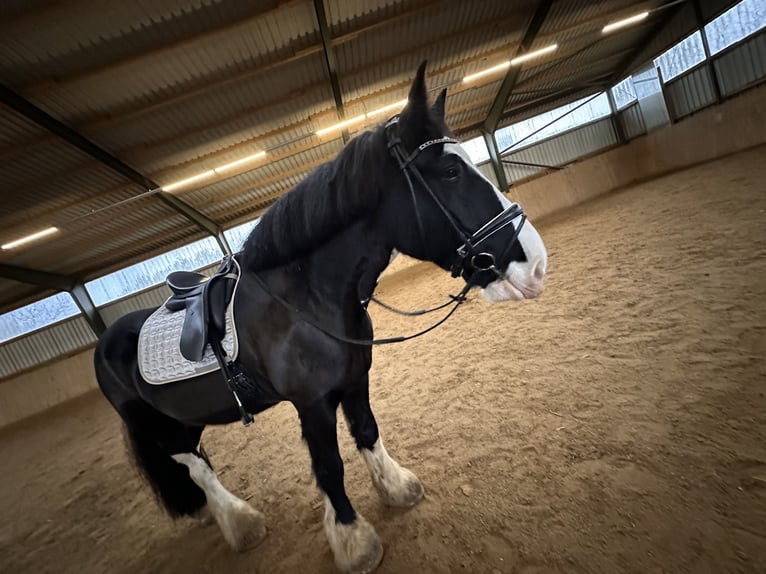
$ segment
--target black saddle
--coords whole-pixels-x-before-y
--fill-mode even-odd
[[[167,276],[166,283],[173,293],[164,306],[171,312],[186,310],[180,341],[180,353],[190,361],[200,361],[208,344],[216,351],[221,350],[221,342],[225,336],[225,324],[226,310],[230,302],[239,274],[238,266],[231,257],[225,257],[215,274],[209,278],[199,273],[184,271],[174,272]]]

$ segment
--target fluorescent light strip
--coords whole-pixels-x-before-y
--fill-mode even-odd
[[[190,177],[167,185],[161,186],[161,189],[164,191],[169,192],[207,178],[211,177],[215,175],[215,171],[212,169]]]
[[[539,57],[555,51],[557,50],[558,46],[557,44],[553,44],[546,47],[530,52],[524,54],[514,58],[510,62],[511,65],[517,65],[525,62]]]
[[[259,152],[238,160],[229,163],[219,167],[214,168],[214,173],[220,173],[234,169],[240,166],[245,164],[262,158],[266,156],[266,151],[259,151]]]
[[[463,83],[469,83],[484,77],[507,69],[511,66],[520,64],[527,61],[534,59],[557,50],[558,46],[557,43],[544,48],[527,53],[478,72],[468,75],[463,78]]]
[[[408,100],[405,99],[382,107],[366,113],[366,117],[370,118],[389,112],[396,110],[400,110],[402,108],[407,104]]]
[[[511,65],[511,61],[506,61],[499,64],[481,71],[468,75],[463,78],[463,83],[469,83],[486,76],[505,70]]]
[[[606,25],[602,28],[602,33],[606,34],[642,21],[646,19],[649,15],[649,11],[645,11],[635,15]]]
[[[259,152],[243,158],[203,172],[185,179],[165,185],[161,186],[162,190],[168,192],[187,186],[191,184],[226,172],[266,156],[267,151],[259,151]]]
[[[327,134],[347,127],[362,122],[367,119],[395,110],[399,110],[405,106],[408,100],[406,99],[381,107],[364,114],[361,114],[352,118],[325,128],[315,131],[315,134],[320,137]]]
[[[57,227],[49,227],[42,230],[4,244],[0,248],[3,250],[10,250],[14,248],[37,240],[60,231]]]
[[[320,137],[334,131],[342,129],[365,120],[367,116],[366,114],[362,114],[349,119],[338,123],[328,127],[316,131],[315,134]]]

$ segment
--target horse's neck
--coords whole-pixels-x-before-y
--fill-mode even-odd
[[[389,263],[392,248],[387,243],[375,224],[367,220],[356,222],[307,257],[308,279],[312,292],[337,303],[357,305],[360,300],[367,298],[372,294],[379,276]]]

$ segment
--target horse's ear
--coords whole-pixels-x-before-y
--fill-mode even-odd
[[[427,60],[424,60],[419,66],[416,73],[416,76],[411,86],[408,99],[410,103],[427,103],[427,96],[425,82],[425,72],[427,64]]]
[[[445,105],[447,92],[447,88],[443,88],[437,97],[432,107],[432,110],[435,115],[443,121],[445,116]]]
[[[408,146],[417,145],[429,136],[429,125],[431,121],[431,113],[428,105],[425,81],[425,70],[427,62],[423,61],[419,67],[409,93],[407,104],[400,114],[401,136]]]
[[[401,129],[401,137],[407,147],[411,148],[420,144],[426,139],[439,137],[440,129],[438,123],[434,121],[435,117],[428,104],[428,95],[426,91],[426,60],[419,67],[412,84],[406,105],[399,116]]]

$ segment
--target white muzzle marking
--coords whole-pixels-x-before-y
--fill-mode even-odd
[[[518,239],[526,256],[526,261],[514,261],[510,263],[503,276],[490,284],[481,291],[484,297],[491,302],[531,299],[540,295],[544,288],[544,281],[547,264],[547,252],[541,237],[531,222],[527,219],[519,232]],[[504,208],[510,205],[510,201],[498,191],[499,196]],[[520,219],[513,222],[514,226],[518,225]]]
[[[526,220],[518,235],[518,239],[526,256],[526,261],[520,262],[511,262],[503,276],[482,289],[483,296],[491,302],[531,299],[540,295],[543,291],[547,262],[547,252],[541,237],[530,221]],[[469,169],[473,170],[493,187],[504,210],[512,205],[509,199],[497,189],[495,185],[482,174],[475,166],[461,146],[456,144],[446,144],[444,148],[461,157]],[[513,223],[514,227],[518,226],[522,218],[518,217]]]

